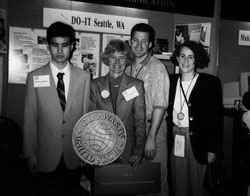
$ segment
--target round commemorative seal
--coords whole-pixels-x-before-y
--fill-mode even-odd
[[[84,161],[92,165],[106,165],[116,160],[122,153],[125,147],[127,137],[125,128],[122,122],[119,117],[112,113],[107,111],[101,110],[97,110],[88,113],[79,119],[74,128],[72,136],[72,140],[74,149],[78,156]]]

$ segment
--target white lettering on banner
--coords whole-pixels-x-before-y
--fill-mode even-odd
[[[145,19],[128,17],[113,15],[98,14],[78,11],[66,10],[48,8],[44,8],[43,11],[43,25],[44,27],[48,27],[53,23],[57,21],[61,21],[69,24],[73,26],[75,30],[91,31],[98,32],[110,33],[125,34],[130,34],[130,31],[135,24],[140,23],[148,23],[148,19]]]
[[[243,30],[239,30],[238,45],[249,46],[250,46],[250,31]]]
[[[157,6],[162,6],[174,8],[175,7],[175,3],[174,0],[119,0],[122,2],[127,2],[135,4],[141,4]]]

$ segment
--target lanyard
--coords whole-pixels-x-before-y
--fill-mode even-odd
[[[182,110],[182,109],[186,101],[187,106],[189,106],[187,98],[187,95],[192,83],[194,78],[195,78],[196,74],[197,73],[195,73],[189,85],[186,94],[184,91],[181,81],[181,76],[180,79],[180,84],[181,90],[185,100],[185,101],[182,105],[182,103],[181,101],[182,106],[181,104],[181,112]],[[181,99],[181,95],[180,93],[180,97]]]
[[[142,64],[140,68],[137,72],[135,68],[135,73],[134,77],[137,78],[141,71],[144,66]],[[131,66],[131,77],[133,74],[133,70]]]

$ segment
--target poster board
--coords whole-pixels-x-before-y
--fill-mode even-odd
[[[46,43],[46,30],[42,29],[35,29],[15,27],[10,27],[9,52],[9,83],[14,83],[25,84],[28,73],[44,65],[49,62],[51,58]],[[99,58],[100,38],[100,34],[76,32],[76,37],[77,40],[76,49],[73,54],[71,61],[73,65],[81,68],[91,72],[93,78],[99,77]]]
[[[185,41],[188,40],[199,42],[203,45],[205,49],[208,53],[209,54],[210,45],[211,31],[211,23],[197,23],[195,24],[179,24],[175,25],[174,49],[179,45]]]

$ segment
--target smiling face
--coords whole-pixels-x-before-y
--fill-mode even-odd
[[[109,67],[109,71],[110,75],[114,78],[116,78],[122,75],[125,69],[126,65],[126,55],[125,57],[124,53],[120,52],[116,52],[114,53],[109,57],[108,61]]]
[[[149,52],[149,48],[150,48],[152,44],[149,40],[149,33],[145,32],[136,31],[135,33],[134,31],[133,37],[131,39],[131,47],[135,54],[136,58],[141,58],[146,57]]]
[[[183,47],[182,49],[181,47],[180,54],[177,58],[177,59],[181,72],[184,73],[188,74],[188,73],[192,74],[195,70],[195,60],[193,51],[191,50],[187,47]]]
[[[50,52],[52,59],[52,61],[56,67],[57,66],[60,70],[61,69],[65,67],[73,49],[73,45],[70,41],[70,38],[66,37],[55,37],[53,38],[52,38],[48,46],[48,48]]]

